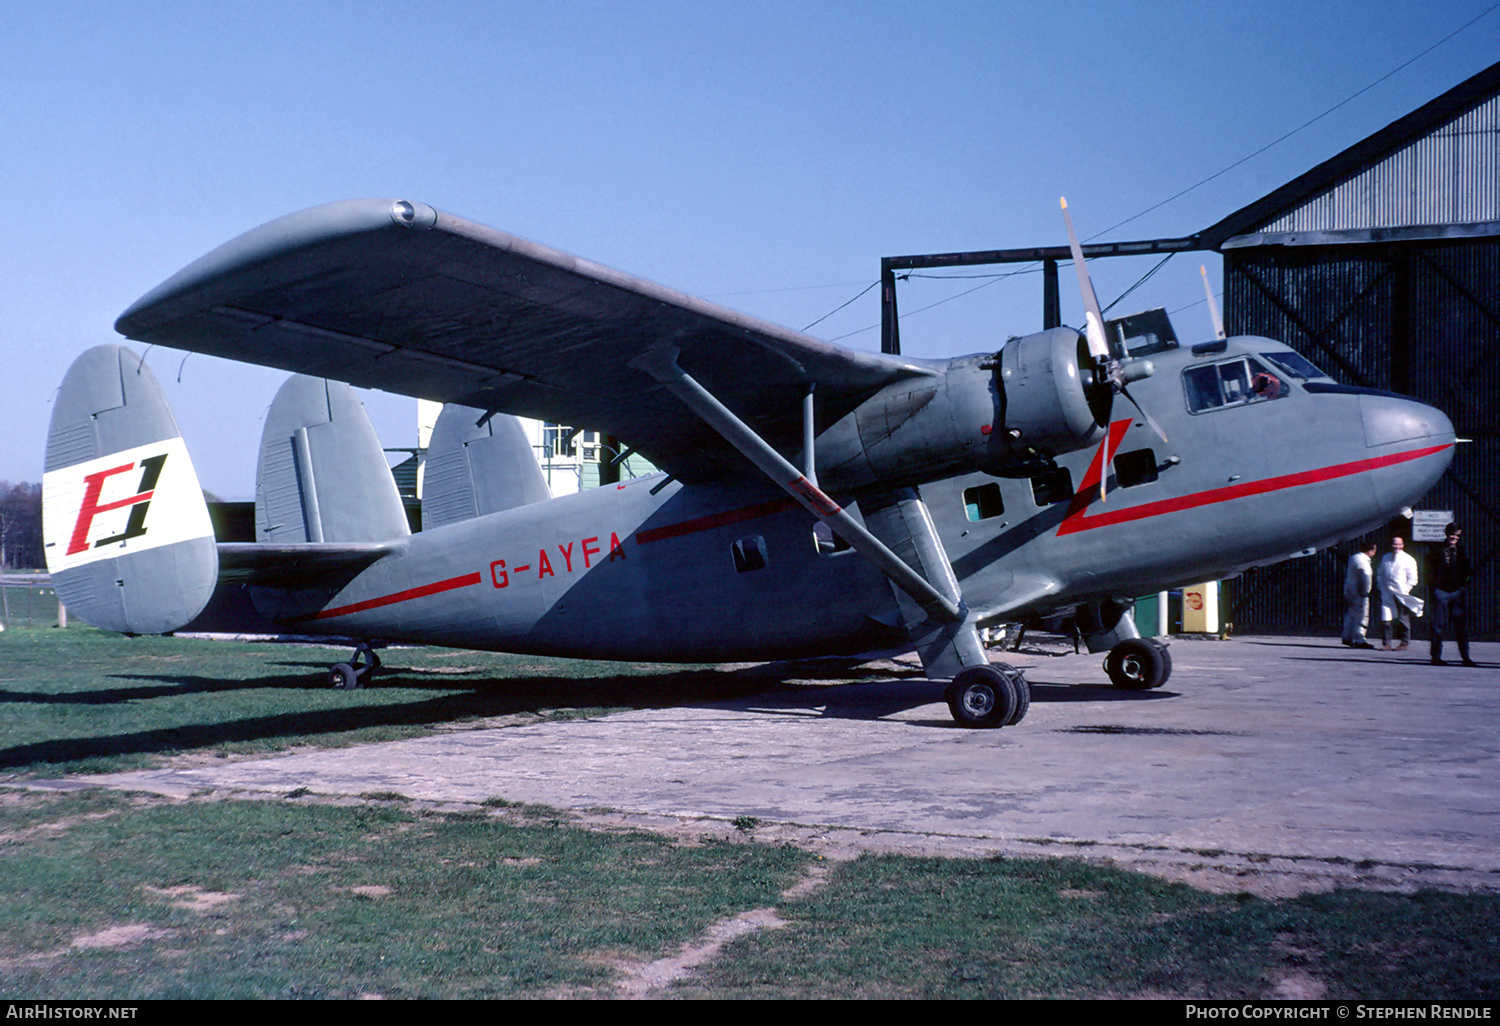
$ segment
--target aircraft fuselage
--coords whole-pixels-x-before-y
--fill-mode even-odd
[[[1131,387],[1171,440],[1165,443],[1139,420],[1118,417],[1099,444],[1057,458],[1055,467],[1026,478],[960,473],[919,487],[972,614],[982,625],[1101,599],[1126,598],[1223,576],[1362,534],[1382,524],[1431,489],[1451,459],[1454,431],[1443,413],[1404,397],[1296,378],[1265,359],[1287,347],[1265,339],[1234,338],[1221,345],[1154,353],[1155,373]],[[865,559],[815,538],[813,517],[767,481],[748,472],[741,480],[686,486],[659,475],[528,505],[414,535],[400,549],[339,587],[289,593],[259,589],[256,602],[296,631],[580,657],[674,661],[750,660],[857,651],[903,643],[902,619],[891,583]],[[1274,384],[1255,394],[1234,391],[1236,373],[1248,380],[1272,365]],[[1222,381],[1217,403],[1203,399],[1201,383]],[[1107,467],[1103,501],[1097,487],[1101,467]]]

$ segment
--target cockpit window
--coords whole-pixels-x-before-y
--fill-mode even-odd
[[[1313,378],[1324,378],[1329,377],[1312,363],[1294,351],[1264,352],[1263,357],[1274,366],[1288,375],[1299,380],[1307,380]]]
[[[1198,413],[1213,409],[1281,398],[1289,394],[1289,388],[1280,375],[1255,358],[1242,358],[1208,365],[1188,368],[1184,371],[1183,379],[1189,412]]]

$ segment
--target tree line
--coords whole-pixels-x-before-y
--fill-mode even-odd
[[[45,569],[42,523],[42,484],[22,482],[13,485],[8,481],[0,480],[0,570],[19,569]]]

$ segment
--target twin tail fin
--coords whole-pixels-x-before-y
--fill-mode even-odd
[[[58,392],[50,422],[43,481],[43,529],[47,565],[58,597],[71,611],[92,625],[131,634],[168,633],[191,621],[209,601],[219,577],[214,532],[199,482],[177,425],[158,382],[138,354],[118,344],[90,348],[73,363]]]

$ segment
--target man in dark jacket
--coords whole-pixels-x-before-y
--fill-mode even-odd
[[[1445,544],[1430,551],[1428,577],[1431,583],[1434,609],[1431,622],[1430,658],[1433,665],[1447,665],[1442,658],[1444,635],[1450,632],[1456,642],[1463,665],[1471,667],[1477,665],[1471,660],[1466,620],[1467,590],[1471,572],[1466,552],[1460,542],[1461,530],[1455,522],[1445,527]]]

